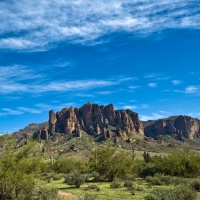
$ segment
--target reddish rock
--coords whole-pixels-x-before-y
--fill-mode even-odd
[[[129,137],[128,140],[129,143],[134,143],[136,140],[133,138]]]
[[[50,110],[49,115],[49,134],[52,135],[55,133],[56,123],[57,120],[56,115],[53,110]]]
[[[56,132],[60,133],[71,134],[75,133],[76,135],[80,135],[81,130],[91,135],[103,133],[106,138],[110,138],[115,133],[105,130],[110,126],[116,126],[117,128],[116,132],[117,136],[121,136],[125,134],[134,133],[138,133],[143,134],[143,126],[138,117],[137,113],[135,113],[130,110],[114,110],[114,105],[110,104],[107,106],[100,106],[97,104],[88,103],[79,108],[65,108],[55,114],[51,109],[49,116],[50,117],[49,122],[49,134],[52,135]]]
[[[92,107],[92,103],[88,103],[84,105],[79,109],[81,117],[82,117],[83,121],[84,121],[85,127],[90,127],[93,123],[93,118],[92,120],[93,116]]]
[[[47,127],[44,127],[41,132],[41,139],[46,140],[48,139],[48,131]]]
[[[200,120],[186,116],[184,116],[180,115],[180,116],[167,119],[163,120],[159,120],[150,125],[146,127],[145,126],[144,132],[146,136],[155,138],[156,140],[160,135],[164,135],[168,134],[173,136],[177,139],[183,141],[184,141],[184,137],[186,138],[193,139],[196,134],[197,136],[200,132]]]
[[[74,130],[75,132],[75,124],[78,123],[77,117],[75,111],[74,113],[74,108],[71,108],[67,110],[66,113],[67,119],[65,121],[64,128],[64,132],[67,134],[72,134],[73,132]]]
[[[108,119],[110,125],[115,125],[115,114],[114,105],[112,104],[110,104],[106,106],[105,109],[106,118]]]
[[[114,142],[117,143],[119,143],[120,142],[119,137],[116,137]]]
[[[103,128],[103,134],[105,140],[107,137],[107,132],[106,128]]]

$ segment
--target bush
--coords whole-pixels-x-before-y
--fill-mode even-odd
[[[183,200],[195,200],[196,198],[196,193],[188,186],[184,184],[181,184],[179,185],[173,189],[171,193],[172,194],[171,196],[173,197],[169,200],[178,200],[176,199]]]
[[[62,174],[54,174],[53,176],[53,180],[60,180],[65,176]]]
[[[178,186],[172,189],[166,188],[156,188],[153,190],[152,190],[150,194],[145,197],[145,200],[195,200],[196,198],[196,194],[191,188],[186,185],[178,185]]]
[[[85,194],[84,198],[81,200],[96,200],[97,196],[98,195],[86,194]]]
[[[128,188],[132,188],[133,187],[133,183],[131,181],[127,181],[124,183],[124,187]]]
[[[121,182],[119,181],[114,181],[110,184],[110,188],[114,189],[115,188],[121,188]]]
[[[48,200],[53,199],[51,200],[56,199],[58,198],[58,189],[54,188],[49,188],[41,187],[38,192],[38,196],[39,198],[37,199],[42,200]]]
[[[150,163],[146,164],[141,170],[140,169],[139,176],[143,178],[147,176],[154,176],[154,173],[155,175],[158,171],[158,170],[155,166],[154,164]]]
[[[152,182],[153,177],[151,176],[146,176],[145,179],[146,182]]]
[[[200,191],[200,180],[194,180],[190,182],[190,185],[193,190]]]
[[[135,181],[136,179],[135,175],[129,174],[128,174],[124,176],[122,180],[129,181]]]
[[[86,188],[84,189],[87,190],[93,190],[100,191],[100,189],[98,185],[90,185]]]
[[[174,177],[168,176],[166,176],[162,174],[156,174],[152,177],[153,176],[149,176],[145,177],[145,179],[146,181],[151,183],[153,185],[169,185],[175,182],[173,181],[175,180]]]
[[[78,171],[73,171],[75,172],[68,174],[70,175],[67,175],[64,182],[70,185],[72,185],[76,187],[76,188],[80,188],[80,187],[84,182],[85,184],[86,179],[85,175],[82,174]]]

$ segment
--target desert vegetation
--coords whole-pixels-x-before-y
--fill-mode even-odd
[[[173,149],[167,156],[152,156],[147,152],[143,152],[143,159],[136,159],[134,151],[124,151],[111,146],[100,146],[92,150],[89,158],[81,158],[65,157],[61,156],[56,159],[46,159],[37,146],[38,144],[33,141],[19,148],[15,148],[13,140],[4,136],[4,146],[2,149],[0,157],[0,199],[5,200],[20,200],[73,199],[74,195],[78,198],[83,199],[116,199],[120,198],[129,199],[133,199],[156,200],[162,199],[167,200],[179,199],[182,200],[194,200],[199,198],[200,184],[200,155],[188,148],[180,149]]]

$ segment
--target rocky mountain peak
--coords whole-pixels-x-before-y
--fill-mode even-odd
[[[60,111],[56,113],[52,110],[49,111],[49,126],[48,135],[52,135],[56,133],[61,133],[70,134],[74,133],[78,136],[81,136],[81,130],[91,135],[103,133],[105,137],[112,137],[112,132],[108,128],[112,126],[116,127],[116,132],[117,136],[121,136],[125,134],[135,133],[144,134],[144,129],[142,123],[139,119],[138,114],[130,110],[115,110],[113,103],[106,106],[100,106],[97,104],[88,103],[79,108],[64,108]],[[44,139],[48,138],[46,134],[46,129],[43,129],[43,135],[40,131],[40,135],[45,137],[41,139]]]
[[[145,127],[144,131],[145,135],[149,137],[158,138],[160,134],[161,135],[165,135],[168,134],[174,136],[175,136],[175,138],[179,140],[183,140],[183,137],[191,139],[195,138],[193,137],[195,136],[199,136],[200,134],[200,120],[188,116],[184,116],[180,115],[181,116],[171,117],[167,119],[162,119],[158,120],[151,124]]]

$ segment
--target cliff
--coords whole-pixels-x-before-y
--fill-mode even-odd
[[[184,116],[180,115],[181,116],[172,117],[167,119],[163,119],[156,121],[152,122],[152,124],[150,123],[144,128],[144,132],[145,136],[152,137],[156,139],[161,135],[166,135],[166,134],[174,136],[175,138],[179,140],[183,140],[183,137],[191,139],[193,139],[195,135],[199,137],[200,133],[200,120],[188,116]]]
[[[109,138],[112,137],[112,134],[116,134],[118,136],[127,135],[125,134],[135,133],[144,134],[144,129],[142,123],[139,119],[138,114],[130,110],[115,110],[113,103],[106,106],[100,106],[97,104],[88,103],[79,108],[64,108],[60,111],[56,113],[52,110],[50,110],[49,115],[49,124],[48,135],[47,133],[47,129],[45,128],[39,131],[39,134],[42,139],[47,139],[49,135],[53,135],[56,133],[75,134],[81,138],[81,130],[91,135],[103,133],[105,138]],[[113,126],[116,127],[116,132],[114,133],[109,130],[109,126]]]

